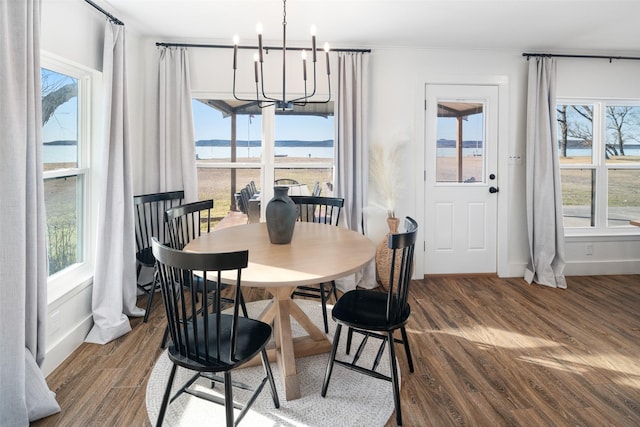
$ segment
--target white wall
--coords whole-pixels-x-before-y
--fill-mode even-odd
[[[420,221],[424,216],[424,184],[422,178],[424,151],[424,113],[423,106],[425,83],[465,82],[472,84],[494,81],[506,82],[506,103],[508,107],[506,131],[499,143],[500,204],[505,220],[500,222],[499,240],[504,258],[500,274],[504,276],[521,276],[527,259],[526,226],[524,214],[524,171],[527,62],[520,51],[405,49],[374,49],[371,55],[370,121],[369,134],[371,142],[395,143],[407,140],[406,166],[400,179],[407,183],[407,195],[397,208],[397,216],[411,215]],[[127,27],[128,80],[133,158],[134,193],[156,191],[155,182],[147,177],[157,162],[156,128],[157,68],[158,50],[155,45],[156,39],[142,37]],[[42,11],[42,49],[96,70],[101,70],[104,17],[82,0],[68,1],[44,0]],[[640,85],[636,85],[640,67],[637,61],[626,61],[570,60],[559,60],[558,96],[616,96],[640,98]],[[640,273],[640,244],[638,236],[617,238],[609,235],[594,238],[574,237],[567,240],[567,274]],[[60,326],[57,332],[48,336],[48,357],[44,369],[47,374],[81,343],[90,325],[90,300],[91,288],[89,284],[50,304],[50,312],[57,311],[65,314],[55,320]],[[193,91],[227,98],[231,96],[232,50],[194,49],[190,52]],[[370,221],[374,241],[382,237],[386,228],[383,216],[373,215]],[[508,165],[508,155],[520,155],[523,159],[522,165]],[[245,79],[252,80],[252,68],[246,65],[242,72]],[[587,244],[593,245],[593,255],[585,255]],[[238,60],[250,65],[243,52]],[[268,75],[277,74],[278,63]],[[296,63],[287,66],[295,74]],[[291,92],[299,92],[301,88],[291,87]],[[417,253],[415,258],[422,259],[422,253]],[[417,273],[423,267],[418,262]]]
[[[499,142],[499,209],[501,216],[499,223],[499,275],[506,277],[522,276],[528,257],[525,214],[525,155],[526,99],[528,64],[520,51],[411,49],[374,49],[370,55],[370,114],[369,137],[371,143],[395,144],[407,141],[402,180],[406,183],[405,196],[395,213],[400,217],[409,215],[421,220],[424,216],[423,150],[424,140],[424,93],[426,83],[454,83],[481,84],[502,82],[506,97],[500,99],[507,109],[505,130]],[[619,61],[609,65],[608,61],[560,59],[558,69],[558,96],[612,96],[640,98],[640,86],[635,84],[640,65],[637,61]],[[640,237],[624,238],[601,236],[567,239],[567,275],[587,274],[640,273]],[[227,98],[231,96],[233,50],[194,48],[189,51],[192,91]],[[250,84],[243,91],[250,95],[253,76],[250,53],[240,51],[238,78]],[[384,215],[372,211],[369,221],[372,240],[380,240],[386,231]],[[295,74],[295,60],[286,67],[293,77],[288,77],[288,93],[301,90],[295,84],[300,80]],[[279,77],[280,64],[276,61],[264,74]],[[422,248],[416,248],[417,272],[422,270]],[[511,155],[521,156],[522,164],[509,164],[508,159]],[[147,73],[156,73],[156,55]],[[593,255],[586,256],[586,244],[593,245]],[[332,57],[332,64],[335,72],[337,61]],[[149,38],[147,48],[154,45]],[[269,87],[278,87],[279,82]]]

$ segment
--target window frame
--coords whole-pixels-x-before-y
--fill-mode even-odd
[[[606,163],[606,125],[607,121],[606,106],[625,106],[640,107],[640,100],[609,98],[587,98],[557,97],[555,106],[568,105],[588,105],[593,107],[592,135],[593,135],[591,163],[578,163],[564,164],[559,161],[560,170],[590,170],[595,171],[595,178],[594,191],[595,195],[594,206],[594,226],[569,227],[564,225],[564,237],[595,236],[610,236],[633,235],[637,234],[637,228],[631,225],[609,226],[608,221],[608,198],[609,170],[640,170],[640,161],[634,164]],[[557,154],[559,149],[556,147]]]
[[[275,178],[276,169],[331,169],[333,177],[335,182],[336,160],[337,148],[334,136],[334,152],[333,161],[329,162],[306,162],[286,163],[276,162],[275,155],[275,139],[276,111],[274,106],[269,106],[261,110],[261,121],[262,125],[261,134],[261,144],[262,155],[259,162],[215,162],[215,163],[196,161],[196,170],[208,168],[215,169],[259,169],[261,182],[261,199],[268,200],[272,198],[274,193],[273,186],[267,186],[263,184],[266,182],[273,182]],[[191,99],[201,99],[222,100],[233,99],[232,95],[225,96],[208,92],[191,91]],[[261,219],[265,216],[266,203],[261,203]]]
[[[91,284],[93,279],[96,221],[92,200],[95,192],[93,174],[96,169],[92,163],[91,151],[96,148],[92,143],[98,127],[95,116],[98,86],[100,82],[101,73],[52,54],[41,51],[41,62],[40,67],[78,79],[78,123],[77,144],[78,154],[76,168],[65,168],[43,171],[43,184],[46,180],[68,177],[77,177],[82,186],[81,194],[78,198],[78,203],[82,206],[77,219],[78,231],[82,235],[78,245],[80,261],[48,276],[48,304],[53,302],[74,290],[78,290]]]

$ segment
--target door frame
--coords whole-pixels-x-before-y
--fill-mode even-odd
[[[419,119],[415,122],[421,124],[422,132],[415,146],[415,159],[423,159],[416,169],[417,174],[415,199],[416,217],[421,218],[422,224],[426,223],[425,199],[426,181],[425,149],[427,136],[425,106],[425,90],[428,85],[463,85],[480,86],[484,85],[497,86],[498,92],[498,110],[497,151],[497,169],[496,173],[499,178],[500,195],[497,201],[496,269],[498,277],[507,277],[509,273],[508,246],[507,236],[511,222],[508,217],[508,203],[511,198],[511,190],[509,184],[512,177],[508,165],[509,152],[508,125],[509,115],[508,76],[503,75],[487,76],[455,76],[436,75],[427,77],[420,88],[419,107]],[[426,243],[429,237],[425,235],[425,227],[421,227],[416,248],[414,278],[423,278],[426,271],[425,261]]]

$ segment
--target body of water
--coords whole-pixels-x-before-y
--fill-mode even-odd
[[[592,152],[591,149],[567,149],[567,157],[580,157],[591,156]],[[457,149],[452,147],[441,147],[437,149],[437,157],[455,157]],[[463,156],[483,156],[483,148],[463,148]],[[630,156],[640,156],[640,148],[625,148],[625,155]]]
[[[275,154],[279,156],[313,158],[334,158],[334,147],[275,147]],[[73,163],[77,162],[77,147],[73,145],[44,145],[43,149],[44,163]],[[202,160],[210,159],[229,158],[231,152],[230,147],[217,147],[205,146],[203,147],[196,147],[196,157]],[[237,150],[237,157],[242,158],[250,157],[253,158],[259,158],[262,153],[261,147],[239,147]]]
[[[318,158],[334,158],[334,147],[275,147],[275,152],[276,156],[298,157],[309,158],[307,157]],[[202,160],[209,159],[230,158],[231,154],[231,147],[217,147],[205,146],[203,147],[196,147],[196,157]],[[236,153],[237,157],[246,158],[260,158],[262,153],[261,147],[236,147]]]
[[[334,147],[276,147],[275,152],[277,156],[280,155],[289,157],[316,158],[334,158]],[[45,163],[54,163],[77,162],[77,150],[76,146],[70,145],[44,145],[43,154]],[[208,147],[196,147],[196,154],[198,158],[203,160],[208,159],[230,158],[230,147]],[[239,147],[237,150],[237,156],[241,158],[259,158],[262,152],[261,147]],[[567,149],[567,155],[572,157],[591,156],[591,149]],[[455,157],[457,149],[448,147],[444,148],[437,148],[437,157]],[[463,156],[481,156],[483,153],[483,148],[463,148]],[[640,156],[640,149],[626,149],[624,154],[632,156]]]

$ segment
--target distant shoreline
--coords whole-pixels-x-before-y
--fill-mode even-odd
[[[332,140],[306,141],[298,140],[278,140],[274,143],[276,147],[334,147],[334,141]],[[195,147],[231,147],[231,140],[199,140],[195,142]],[[251,140],[248,144],[246,140],[240,140],[236,142],[236,147],[242,148],[251,147],[261,147],[263,143],[259,140]],[[54,141],[43,142],[44,145],[53,146],[68,146],[77,145],[77,141],[73,140],[58,140]]]

